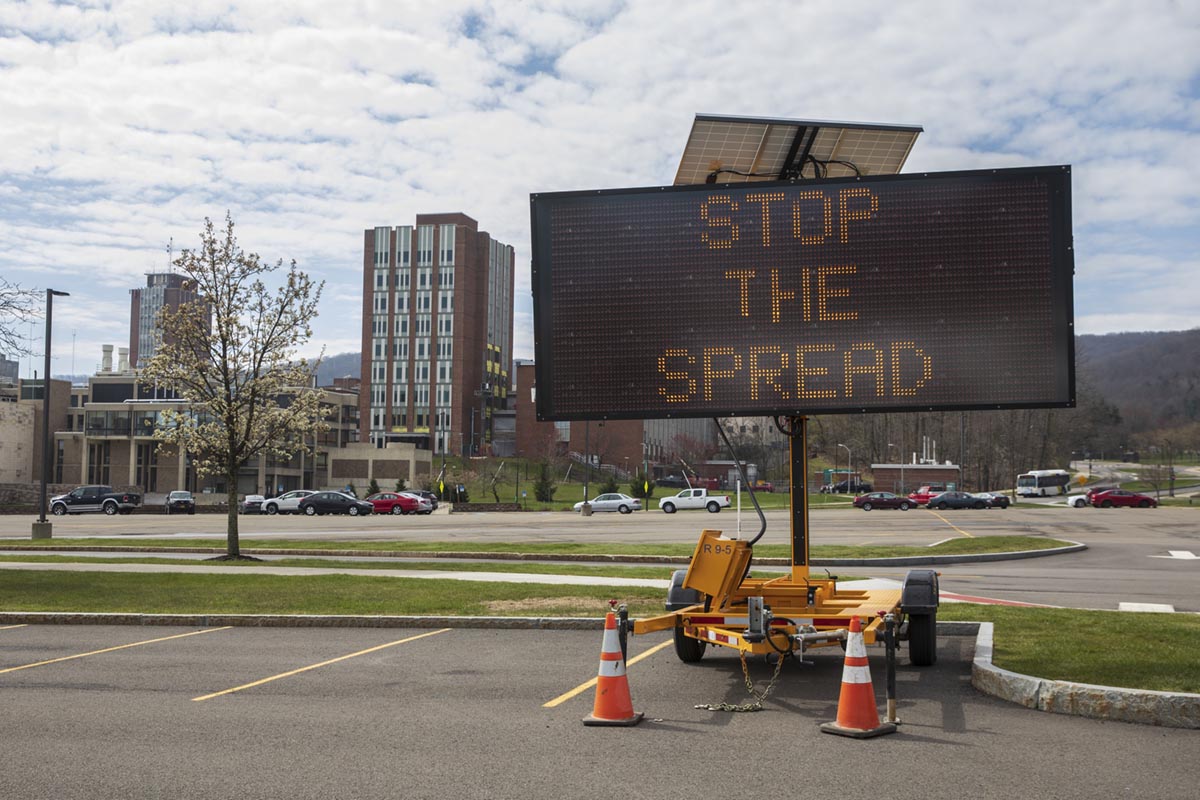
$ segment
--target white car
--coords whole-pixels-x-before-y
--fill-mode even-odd
[[[260,512],[268,515],[283,514],[298,514],[300,500],[315,493],[313,490],[293,490],[272,498],[267,499],[262,502]]]
[[[625,514],[642,509],[641,500],[621,493],[606,493],[598,496],[590,501],[592,512],[617,512]],[[584,504],[582,501],[573,505],[574,511],[581,511]]]
[[[417,502],[417,509],[414,513],[426,515],[432,513],[433,509],[432,501],[416,493],[404,491],[397,493],[411,498]]]
[[[1065,500],[1068,506],[1076,508],[1081,508],[1089,506],[1088,494],[1075,494],[1073,495],[1068,495]]]

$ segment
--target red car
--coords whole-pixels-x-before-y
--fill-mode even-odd
[[[1157,500],[1150,496],[1118,488],[1098,492],[1088,495],[1092,506],[1101,508],[1122,507],[1152,508],[1157,506]]]
[[[373,505],[375,513],[395,515],[417,513],[419,506],[419,501],[415,498],[406,494],[391,492],[380,492],[364,498]]]
[[[874,508],[907,510],[914,505],[908,498],[881,491],[858,496],[854,498],[853,505],[866,511],[870,511]]]

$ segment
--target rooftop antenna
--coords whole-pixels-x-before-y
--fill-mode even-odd
[[[173,251],[173,235],[171,238],[170,236],[167,250],[168,254],[168,267],[171,272],[174,272]]]

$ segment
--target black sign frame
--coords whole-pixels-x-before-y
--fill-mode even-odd
[[[1075,380],[1070,166],[1052,166],[812,180],[772,181],[531,194],[532,272],[535,339],[536,405],[538,420],[633,419],[730,416],[796,416],[820,414],[1059,407],[1075,407]],[[728,269],[756,239],[763,248],[782,243],[772,254],[778,267],[813,272],[812,282],[826,281],[815,301],[805,283],[804,308],[836,308],[850,296],[850,288],[826,289],[844,278],[819,271],[838,269],[786,260],[806,230],[841,249],[833,262],[865,263],[876,275],[893,268],[887,247],[904,257],[907,238],[924,259],[919,270],[892,279],[926,280],[929,302],[938,303],[939,279],[956,276],[984,289],[956,303],[957,326],[935,342],[955,363],[988,356],[988,325],[1022,344],[1030,364],[1004,340],[994,342],[993,354],[1006,376],[990,388],[964,381],[961,392],[932,398],[914,394],[856,403],[808,397],[754,404],[743,398],[645,402],[631,408],[628,397],[641,389],[635,381],[620,384],[626,345],[644,335],[621,316],[623,283],[639,286],[644,297],[648,281],[662,293],[654,310],[664,313],[688,286],[715,286],[724,306],[737,303],[748,318],[751,303],[762,318],[767,269]],[[796,394],[809,391],[804,375],[818,375],[819,369],[807,370],[804,358],[815,345],[795,345],[806,352],[763,344],[763,320],[749,324],[758,338],[739,339],[730,328],[704,331],[701,324],[716,319],[699,312],[678,335],[681,342],[708,335],[710,343],[738,343],[723,372],[712,365],[731,348],[661,347],[659,398],[685,396],[692,389],[697,352],[704,358],[705,393],[711,391],[717,377],[731,377],[751,347],[768,362],[778,351],[788,353],[801,379]],[[846,374],[868,368],[852,362],[866,353],[895,365],[895,392],[907,391],[903,381],[923,387],[935,361],[891,318],[887,322],[898,329],[890,351],[843,352]],[[658,277],[646,277],[645,260],[632,266],[622,261],[622,248],[644,248],[666,242],[654,255]],[[970,271],[971,264],[938,265],[974,248],[986,250],[988,275]],[[853,239],[874,237],[867,226],[895,211],[891,234],[857,246]],[[780,232],[780,210],[790,197],[795,225],[790,243]],[[904,206],[895,201],[924,193],[945,196],[944,205]],[[566,291],[566,285],[594,278],[598,289],[589,295]],[[777,275],[771,274],[772,321],[779,322],[777,297],[793,298],[776,287]],[[951,223],[960,195],[976,217]],[[719,263],[723,243],[728,251],[726,268],[706,263],[705,252],[718,252],[711,260]],[[612,323],[619,327],[588,338],[578,334]],[[877,392],[892,368],[884,364],[875,376]],[[1037,330],[1020,328],[1021,314],[1037,319]],[[946,242],[929,238],[928,230],[953,233]],[[589,381],[589,375],[609,376],[606,388]],[[823,220],[824,227],[806,227],[801,217]],[[681,224],[679,208],[699,209]],[[1002,245],[1013,247],[1013,259],[993,250]],[[705,235],[709,250],[697,249],[694,240]],[[915,366],[922,373],[916,379],[901,374]],[[555,279],[560,280],[560,307],[555,306]],[[992,273],[998,276],[991,294],[985,284]],[[1031,384],[1024,393],[1011,388],[1024,380]],[[890,314],[894,309],[878,303],[871,308]],[[923,331],[937,330],[936,321],[925,321]],[[797,337],[784,334],[781,338],[791,348]],[[979,363],[965,370],[986,376]],[[946,349],[951,338],[968,346]],[[855,246],[870,252],[859,262]],[[692,249],[671,249],[672,239]],[[977,198],[978,192],[989,197],[990,206]],[[758,378],[775,373],[763,366]],[[1032,278],[1029,287],[1018,284],[1025,276]],[[577,364],[581,351],[591,361]],[[905,297],[917,297],[906,283]],[[790,363],[785,353],[775,365]],[[853,395],[853,376],[845,391]]]

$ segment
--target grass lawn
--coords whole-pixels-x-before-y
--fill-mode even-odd
[[[1001,668],[1043,678],[1139,689],[1200,693],[1200,616],[1189,614],[1167,614],[1049,609],[952,603],[940,607],[938,619],[991,622],[995,624],[993,662]]]
[[[411,555],[426,553],[459,553],[502,554],[521,553],[569,557],[577,555],[650,556],[690,556],[694,550],[693,544],[640,544],[605,542],[523,543],[376,541],[256,539],[242,538],[240,544],[243,551],[250,552],[256,549],[317,551],[347,554],[366,551]],[[817,545],[810,548],[810,558],[873,558],[930,555],[959,555],[1045,549],[1066,546],[1070,543],[1043,537],[1009,536],[956,537],[930,547],[916,546],[887,546]],[[217,539],[138,539],[135,546],[127,537],[54,540],[54,546],[89,548],[93,547],[152,548],[164,551],[181,548],[202,548],[214,552],[224,552],[224,541]],[[790,544],[755,545],[755,557],[790,557]],[[5,549],[16,550],[33,549],[34,545],[15,544]],[[87,561],[89,556],[72,559]]]

